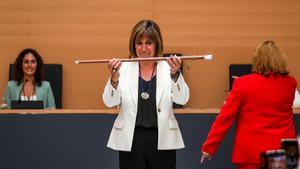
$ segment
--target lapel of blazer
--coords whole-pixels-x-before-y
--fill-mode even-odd
[[[129,88],[131,97],[136,107],[137,107],[138,91],[138,89],[139,85],[138,87],[139,71],[138,62],[132,62],[134,63],[129,63],[128,71],[126,73],[127,78],[129,86],[128,86]]]
[[[14,96],[16,98],[11,100],[19,100],[20,94],[22,95],[22,93],[20,93],[23,85],[23,84],[22,82],[19,86],[17,85],[16,84],[14,89],[15,91]]]
[[[43,87],[45,86],[41,85],[41,86],[36,85],[36,90],[35,88],[36,92],[37,100],[43,100],[42,96],[44,96],[45,89],[44,91]]]
[[[156,105],[158,109],[158,107],[160,102],[165,88],[165,83],[163,82],[169,80],[165,78],[168,76],[164,75],[168,72],[164,70],[164,68],[163,61],[159,61],[158,63],[157,61],[157,70],[156,75],[157,79],[156,92]]]

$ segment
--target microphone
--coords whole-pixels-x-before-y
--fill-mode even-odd
[[[18,102],[21,103],[21,95],[24,89],[25,84],[28,82],[28,78],[27,80],[26,78],[22,86],[21,90],[19,94],[19,98]]]

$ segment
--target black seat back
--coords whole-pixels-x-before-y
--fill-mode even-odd
[[[232,88],[233,82],[235,78],[235,77],[239,77],[243,75],[250,74],[252,70],[252,65],[250,64],[230,64],[229,67],[229,90],[233,89]]]

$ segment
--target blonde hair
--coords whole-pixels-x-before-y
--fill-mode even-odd
[[[135,46],[135,42],[141,40],[144,36],[148,36],[150,40],[154,43],[155,47],[155,57],[161,57],[163,54],[163,43],[162,36],[160,30],[160,29],[156,23],[154,21],[150,20],[142,20],[135,25],[131,33],[130,42],[129,41],[130,56],[128,57],[133,58],[137,58]]]
[[[276,45],[274,41],[265,41],[257,46],[256,50],[254,54],[252,65],[252,70],[253,72],[261,74],[267,76],[271,73],[283,75],[287,75],[289,73],[286,68],[286,58],[280,48]]]

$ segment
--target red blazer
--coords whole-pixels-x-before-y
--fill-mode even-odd
[[[237,119],[237,124],[233,150],[232,162],[237,163],[259,163],[259,154],[267,150],[280,148],[280,140],[283,138],[296,138],[296,131],[293,116],[292,106],[296,89],[297,83],[295,79],[289,76],[284,76],[271,74],[267,77],[256,73],[251,74],[235,79],[232,90],[228,96],[208,135],[208,137],[202,147],[202,151],[209,153],[213,155],[216,151],[222,140],[235,119]]]

